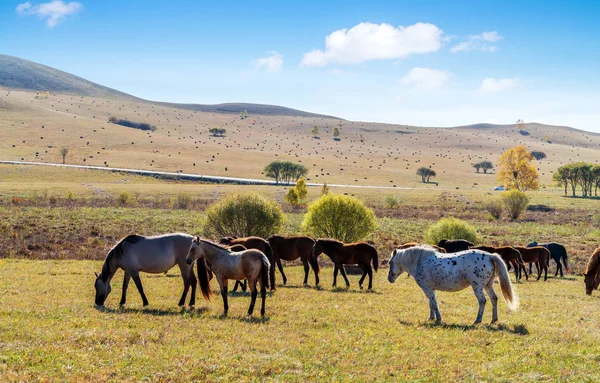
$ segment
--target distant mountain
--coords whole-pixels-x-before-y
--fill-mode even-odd
[[[211,105],[158,102],[143,100],[128,94],[92,82],[77,76],[40,64],[16,57],[0,54],[0,87],[12,89],[66,93],[83,96],[128,98],[176,108],[182,108],[211,113],[225,113],[238,114],[245,110],[250,114],[259,115],[272,115],[328,118],[339,119],[338,117],[316,114],[281,106],[245,103],[230,103]]]

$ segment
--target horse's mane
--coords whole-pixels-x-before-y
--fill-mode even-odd
[[[405,266],[415,266],[422,257],[428,255],[435,254],[436,250],[432,247],[426,246],[416,246],[405,249],[399,250],[396,254],[402,256],[397,259],[402,258]]]
[[[231,252],[231,249],[222,245],[218,244],[208,240],[198,238],[198,242],[202,242],[207,244],[213,247],[230,252]]]
[[[592,274],[596,274],[598,271],[600,267],[600,249],[597,249],[592,255],[589,260],[587,264],[585,274],[587,275]]]
[[[124,238],[112,248],[108,253],[102,268],[101,273],[102,279],[107,278],[110,272],[109,267],[111,261],[119,259],[123,256],[123,244],[133,244],[137,243],[145,238],[144,236],[133,234],[128,236]]]
[[[343,242],[340,241],[335,239],[327,238],[320,238],[316,241],[326,245],[343,245]]]

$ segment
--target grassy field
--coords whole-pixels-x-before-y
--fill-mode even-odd
[[[174,270],[166,276],[142,276],[151,305],[144,310],[135,287],[130,288],[127,308],[118,309],[122,272],[113,279],[114,292],[108,299],[106,311],[93,307],[93,272],[100,269],[102,263],[91,261],[46,261],[0,260],[0,381],[99,381],[213,382],[224,381],[415,381],[425,382],[464,381],[470,382],[599,381],[600,334],[596,325],[600,310],[598,296],[586,297],[580,277],[515,285],[521,299],[521,309],[511,314],[503,301],[499,302],[500,324],[470,326],[476,315],[476,301],[470,289],[457,293],[438,293],[444,325],[434,325],[426,320],[428,313],[427,301],[412,279],[401,278],[393,285],[387,282],[385,268],[376,274],[373,293],[357,290],[357,276],[350,276],[350,290],[331,289],[332,268],[322,269],[322,289],[301,288],[301,267],[288,267],[290,285],[279,289],[267,298],[266,318],[245,316],[250,297],[245,293],[231,294],[229,318],[221,318],[222,302],[218,297],[209,302],[199,301],[195,310],[179,309],[176,305],[182,287],[180,278]],[[489,323],[491,312],[489,303],[483,320]]]

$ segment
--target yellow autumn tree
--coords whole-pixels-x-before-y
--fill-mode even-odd
[[[523,191],[530,190],[535,190],[539,189],[539,176],[535,166],[531,163],[533,158],[530,152],[523,146],[517,146],[506,151],[498,158],[498,167],[500,170],[498,174],[498,181],[507,189],[515,189]]]

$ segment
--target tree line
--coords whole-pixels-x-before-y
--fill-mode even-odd
[[[109,122],[115,124],[142,130],[145,131],[157,131],[157,126],[146,123],[135,122],[125,119],[120,119],[114,116],[109,117]]]
[[[209,129],[209,133],[214,136],[224,136],[226,133],[226,129],[222,128],[218,128],[214,127],[216,128],[211,128]]]
[[[580,190],[583,197],[597,196],[600,185],[600,165],[595,165],[590,163],[580,162],[560,166],[553,175],[553,179],[558,186],[564,186],[564,193],[566,196],[569,185],[571,188],[572,196],[577,196],[577,190]]]
[[[277,160],[272,162],[265,167],[264,171],[267,177],[274,178],[277,184],[281,183],[289,183],[296,182],[299,178],[307,175],[308,169],[304,165],[298,164],[288,161],[281,161]]]

